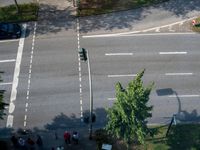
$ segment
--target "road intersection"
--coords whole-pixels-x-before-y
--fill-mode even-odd
[[[145,85],[152,81],[156,82],[151,97],[150,104],[154,106],[153,116],[148,122],[154,124],[164,124],[170,122],[170,117],[174,114],[178,114],[181,121],[199,121],[199,104],[200,94],[198,81],[200,76],[199,67],[199,60],[200,54],[198,49],[199,45],[200,35],[192,32],[188,29],[191,18],[179,20],[173,23],[136,30],[125,32],[118,30],[108,34],[98,31],[93,34],[95,30],[95,26],[90,33],[86,31],[86,25],[84,20],[71,17],[65,18],[59,18],[56,24],[56,17],[48,21],[41,17],[38,22],[27,23],[26,35],[24,39],[23,48],[21,55],[21,64],[18,60],[18,53],[23,37],[19,40],[6,41],[0,42],[0,61],[3,81],[0,85],[1,90],[6,90],[5,97],[5,101],[9,103],[12,102],[12,87],[18,88],[17,89],[14,111],[9,113],[12,105],[9,106],[7,114],[13,116],[13,121],[8,117],[0,125],[15,128],[49,128],[50,125],[54,130],[57,126],[52,122],[57,121],[60,127],[71,128],[85,126],[81,121],[82,116],[89,110],[89,94],[87,64],[80,61],[78,57],[78,49],[83,46],[90,52],[93,81],[94,101],[94,110],[97,116],[97,120],[94,127],[102,127],[106,121],[105,108],[111,107],[115,99],[115,94],[114,87],[115,83],[119,81],[125,86],[140,71],[145,68],[144,81]],[[16,69],[20,69],[19,76],[15,75]],[[18,81],[18,86],[15,85]],[[57,118],[61,116],[64,118]],[[60,121],[63,119],[67,121]]]

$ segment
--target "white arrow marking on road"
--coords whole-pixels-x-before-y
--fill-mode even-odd
[[[0,60],[0,63],[11,62],[15,62],[17,60],[13,59],[8,59],[10,60]]]
[[[7,82],[9,83],[0,83],[0,87],[2,85],[12,85],[12,82]]]
[[[193,75],[193,73],[166,73],[164,74],[168,76],[172,76],[175,75],[173,76],[178,75]]]
[[[200,95],[169,95],[171,96],[167,96],[170,97],[200,97]]]
[[[125,75],[108,75],[108,77],[134,77],[138,75],[136,74],[129,74]]]
[[[159,52],[160,56],[161,55],[167,54],[165,55],[172,54],[187,54],[187,52]]]
[[[116,56],[129,55],[133,55],[133,53],[107,53],[104,55],[109,56]]]

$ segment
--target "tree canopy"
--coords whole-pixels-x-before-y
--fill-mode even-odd
[[[116,100],[113,105],[112,107],[107,110],[108,114],[107,113],[108,122],[106,126],[106,130],[112,135],[118,138],[120,138],[124,140],[128,145],[132,142],[136,142],[136,141],[143,144],[145,139],[145,137],[149,132],[150,131],[148,127],[147,126],[147,121],[146,119],[152,116],[151,111],[153,108],[152,106],[148,106],[147,104],[149,100],[149,96],[153,87],[154,83],[152,83],[146,87],[143,86],[142,78],[145,70],[143,70],[143,71],[137,74],[136,78],[129,83],[126,89],[122,87],[121,83],[118,82],[115,87],[116,91]]]

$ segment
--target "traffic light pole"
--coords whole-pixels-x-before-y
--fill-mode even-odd
[[[88,68],[89,80],[90,96],[90,110],[89,125],[89,138],[91,141],[92,137],[92,122],[93,108],[93,95],[92,84],[92,80],[90,66],[89,51],[87,51],[88,64]]]

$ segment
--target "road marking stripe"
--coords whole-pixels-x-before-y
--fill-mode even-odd
[[[12,82],[9,82],[5,83],[0,83],[0,87],[2,85],[12,85]]]
[[[24,45],[26,29],[27,25],[25,24],[23,24],[23,28],[21,38],[20,37],[19,43],[17,55],[15,67],[13,79],[12,89],[11,92],[9,108],[9,112],[7,120],[6,127],[10,127],[10,129],[13,125],[13,118],[15,118],[11,115],[14,111],[15,107],[14,102],[16,99],[17,93],[17,89],[19,80],[20,68],[22,57]]]
[[[138,75],[136,74],[128,74],[124,75],[108,75],[108,77],[134,77]]]
[[[200,95],[171,95],[167,97],[176,97],[174,98],[179,97],[200,97]]]
[[[107,53],[104,55],[109,56],[116,56],[129,55],[133,55],[133,53]]]
[[[166,77],[167,76],[180,75],[193,75],[193,73],[165,73]]]
[[[19,39],[14,39],[10,40],[4,40],[0,41],[0,43],[11,42],[15,42],[21,40]]]
[[[116,100],[116,98],[108,98],[109,102],[110,101]]]
[[[10,59],[8,60],[0,60],[0,63],[11,62],[15,62],[17,60],[15,59]]]
[[[167,54],[165,55],[172,54],[187,54],[187,52],[159,52],[160,56],[161,55]]]

